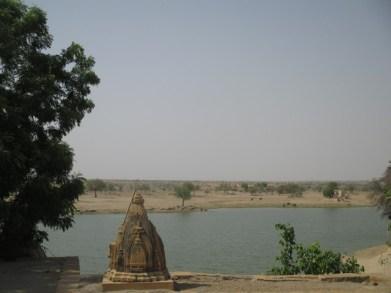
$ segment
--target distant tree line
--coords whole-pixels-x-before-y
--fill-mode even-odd
[[[252,195],[273,194],[295,196],[302,196],[304,192],[309,191],[319,192],[328,198],[332,198],[342,194],[344,196],[352,195],[356,192],[375,192],[378,188],[379,182],[375,180],[374,181],[362,182],[294,182],[279,183],[257,182],[245,182],[237,183],[225,181],[214,186],[201,184],[197,184],[193,182],[184,182],[192,185],[192,191],[200,190],[206,194],[210,193],[212,190],[226,194],[233,194],[238,192],[249,193]],[[91,179],[86,182],[86,187],[87,191],[92,191],[96,193],[103,191],[118,191],[116,192],[137,190],[141,192],[157,192],[162,191],[170,193],[175,193],[178,186],[182,186],[183,182],[167,181],[132,181],[114,182],[98,179]]]
[[[120,184],[115,184],[111,182],[107,182],[101,179],[91,179],[85,181],[86,190],[94,192],[94,196],[97,197],[97,193],[99,192],[106,191],[122,191],[124,187]]]
[[[305,187],[302,185],[295,183],[289,183],[285,184],[282,184],[277,186],[276,190],[278,194],[288,194],[297,196],[301,196],[305,190]]]

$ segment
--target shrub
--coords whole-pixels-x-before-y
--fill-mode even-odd
[[[280,263],[280,266],[275,266],[268,272],[272,274],[283,275],[306,274],[348,273],[358,273],[364,271],[364,267],[359,265],[354,257],[349,257],[344,261],[341,254],[328,250],[323,250],[317,242],[305,247],[301,244],[296,243],[294,228],[290,225],[278,224],[274,227],[279,231],[282,238],[279,242],[280,246],[281,246],[280,255],[276,257],[276,261]]]
[[[304,187],[298,184],[294,183],[289,183],[285,184],[282,184],[277,187],[277,190],[278,194],[289,194],[299,196],[300,194],[301,196],[304,191]]]
[[[326,185],[326,186],[323,190],[323,195],[328,198],[332,198],[334,196],[335,192],[338,187],[338,184],[335,182],[331,182]]]
[[[248,183],[243,182],[242,184],[241,182],[241,187],[244,192],[248,192],[249,191],[249,187]]]
[[[223,191],[224,193],[228,193],[230,191],[237,191],[237,190],[236,186],[230,184],[226,182],[224,182],[220,183],[216,188],[216,191]]]
[[[138,191],[147,192],[151,190],[151,186],[149,184],[145,183],[136,182],[135,184],[134,182],[134,186],[133,189]]]
[[[94,196],[97,197],[97,193],[98,191],[102,191],[106,190],[107,186],[106,184],[103,180],[99,179],[90,179],[92,180],[87,180],[86,184],[87,186],[87,190],[92,191],[94,191]]]
[[[257,192],[261,193],[266,192],[267,188],[267,183],[263,182],[261,183],[256,183],[254,186]]]

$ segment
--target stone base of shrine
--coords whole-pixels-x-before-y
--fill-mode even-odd
[[[106,291],[129,290],[154,290],[158,289],[175,290],[175,282],[172,280],[157,281],[147,282],[114,282],[109,279],[105,277],[104,276],[102,283],[102,287],[104,292]]]

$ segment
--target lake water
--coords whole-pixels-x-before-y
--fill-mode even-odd
[[[387,223],[374,208],[238,208],[236,209],[219,209],[201,213],[183,213],[149,214],[149,218],[155,225],[165,245],[167,264],[170,271],[184,271],[243,274],[256,274],[263,273],[270,269],[279,250],[278,245],[279,236],[273,225],[277,223],[290,223],[295,227],[297,241],[308,244],[319,240],[322,247],[345,253],[351,253],[356,250],[384,243],[387,239]],[[108,245],[115,238],[118,227],[124,218],[124,214],[91,214],[91,215],[76,215],[74,227],[65,232],[49,230],[49,242],[44,244],[48,249],[48,256],[69,256],[76,255],[80,257],[81,274],[88,274],[102,273],[106,270],[108,261],[107,257]]]

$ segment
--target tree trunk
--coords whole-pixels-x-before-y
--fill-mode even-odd
[[[184,207],[184,201],[185,201],[183,197],[182,199],[182,210]]]
[[[94,197],[97,198],[97,192],[95,188],[94,193]]]

